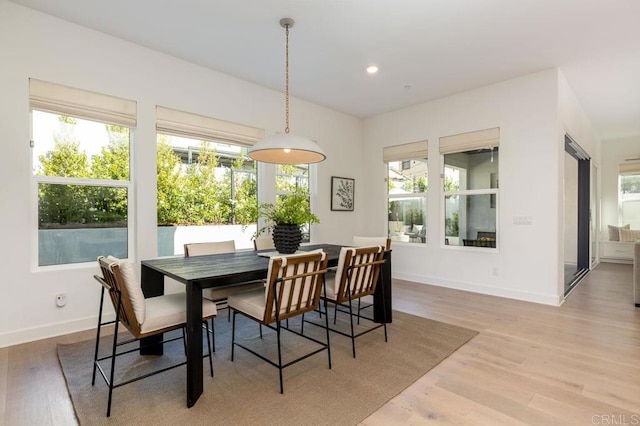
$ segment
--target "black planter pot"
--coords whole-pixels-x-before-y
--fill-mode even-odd
[[[299,226],[286,224],[281,224],[274,227],[272,236],[275,247],[278,252],[282,254],[292,254],[296,252],[299,247],[302,240],[302,234]]]

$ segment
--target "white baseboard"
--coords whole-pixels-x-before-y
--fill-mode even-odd
[[[614,258],[600,257],[600,261],[606,263],[631,264],[630,265],[634,264],[633,263],[633,259],[619,258]]]
[[[393,277],[398,279],[466,291],[549,305],[558,306],[562,304],[565,299],[557,296],[492,287],[468,282],[445,280],[434,277],[427,277],[419,275],[399,273],[395,272]],[[0,348],[11,346],[34,341],[96,328],[97,316],[90,316],[84,318],[36,327],[22,329],[0,334]],[[111,313],[103,320],[107,321],[113,320],[115,314]]]
[[[44,339],[91,329],[95,329],[97,324],[97,316],[90,316],[84,318],[36,327],[22,329],[0,334],[0,348],[21,344]],[[107,314],[103,320],[110,321],[114,319],[114,314]]]
[[[475,283],[460,281],[447,280],[435,277],[427,277],[419,275],[394,272],[394,278],[442,287],[495,296],[554,306],[560,306],[564,301],[564,297],[559,297],[556,295],[545,294],[508,289],[488,286]]]

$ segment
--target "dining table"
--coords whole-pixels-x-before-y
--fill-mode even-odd
[[[267,275],[270,254],[276,254],[272,249],[263,251],[241,250],[231,253],[197,256],[172,256],[141,261],[141,286],[146,299],[164,294],[164,278],[169,277],[185,285],[186,295],[186,342],[187,406],[192,407],[203,392],[203,371],[202,354],[203,348],[202,331],[202,293],[205,288],[231,287],[240,283],[264,279]],[[373,299],[373,320],[379,323],[392,321],[391,288],[391,250],[387,250]],[[327,255],[329,268],[337,265],[342,244],[310,244],[299,247],[300,252],[322,249]],[[162,355],[162,334],[145,340],[140,344],[146,348],[140,350],[142,354]]]

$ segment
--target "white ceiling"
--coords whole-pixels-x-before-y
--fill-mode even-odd
[[[640,134],[640,0],[218,0],[11,0],[17,3],[243,79],[281,91],[284,87],[284,31],[278,24],[281,17],[291,17],[297,21],[290,34],[290,90],[294,96],[360,117],[366,117],[556,66],[561,68],[598,133],[603,139]],[[380,71],[375,77],[367,75],[364,68],[371,64],[379,65]]]

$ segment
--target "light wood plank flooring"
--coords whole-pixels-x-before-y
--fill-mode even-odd
[[[394,283],[394,308],[417,315],[474,329],[480,334],[363,422],[367,426],[397,424],[467,424],[490,425],[508,424],[563,425],[600,425],[623,424],[640,425],[640,308],[634,308],[632,293],[632,266],[602,263],[573,291],[561,307],[553,307],[398,281]]]
[[[480,334],[364,421],[363,425],[418,424],[430,423],[495,425],[504,424],[577,425],[640,424],[640,311],[632,303],[632,269],[630,265],[600,264],[569,297],[562,307],[553,307],[417,284],[398,280],[394,281],[394,309],[478,330]],[[0,349],[0,425],[74,425],[76,421],[57,358],[55,345],[92,338],[93,330],[12,347]]]

